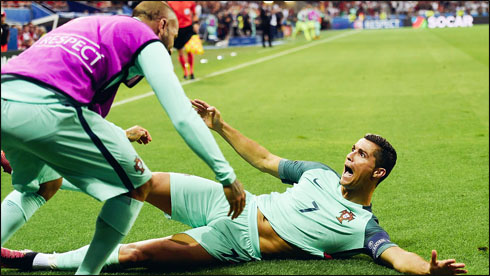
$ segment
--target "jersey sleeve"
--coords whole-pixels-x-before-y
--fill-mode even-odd
[[[334,171],[330,167],[324,164],[319,162],[305,161],[293,161],[285,159],[282,159],[279,164],[279,168],[278,168],[280,180],[284,183],[289,184],[293,184],[298,182],[302,174],[307,171],[313,169],[319,169],[317,168]]]
[[[178,132],[187,144],[215,173],[216,179],[224,185],[228,185],[234,182],[236,178],[234,171],[224,157],[209,129],[193,108],[180,83],[174,71],[170,56],[164,46],[161,42],[152,42],[145,47],[141,52],[138,57],[135,64],[141,71],[154,91],[161,105],[168,115],[172,123]],[[154,114],[148,114],[148,116],[154,116]]]
[[[387,232],[378,224],[375,216],[373,216],[369,221],[366,226],[365,236],[364,249],[366,254],[372,257],[375,262],[379,262],[379,256],[387,249],[394,246],[398,246],[395,243],[391,242],[390,238]]]

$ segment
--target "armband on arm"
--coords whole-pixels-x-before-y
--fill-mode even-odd
[[[387,249],[394,246],[398,246],[396,244],[390,241],[390,238],[388,234],[384,231],[380,231],[373,235],[365,241],[365,246],[364,246],[367,254],[371,256],[375,262],[379,262],[379,256]]]

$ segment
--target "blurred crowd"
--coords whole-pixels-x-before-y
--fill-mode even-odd
[[[22,25],[12,24],[8,28],[17,30],[17,50],[23,50],[29,48],[32,44],[44,35],[47,31],[44,26],[37,26],[30,22]],[[8,43],[9,37],[3,35],[3,25],[7,25],[4,19],[4,8],[30,8],[32,2],[39,3],[55,12],[65,12],[69,11],[69,7],[66,1],[1,1],[2,13],[2,46],[6,43]],[[102,12],[109,12],[116,11],[116,13],[121,13],[122,7],[132,1],[78,1],[98,9]],[[4,51],[3,46],[1,51]]]
[[[489,7],[488,1],[196,1],[196,10],[200,23],[199,35],[205,40],[212,41],[220,41],[229,39],[230,37],[255,36],[271,29],[270,35],[276,38],[287,37],[293,35],[298,21],[303,20],[302,10],[306,7],[317,12],[320,29],[328,29],[333,17],[348,17],[353,20],[361,16],[382,19],[398,16],[412,16],[450,13],[459,15],[468,14],[475,16],[483,15],[488,17]],[[18,29],[18,48],[23,49],[27,48],[47,31],[43,28],[29,23],[22,26],[10,26]],[[132,9],[140,1],[79,1],[96,8],[102,12],[115,12],[120,13],[124,5]],[[61,12],[70,10],[66,1],[34,1],[40,3],[54,11]],[[2,1],[1,4],[2,8],[28,8],[33,1]]]
[[[4,28],[4,25],[7,25],[4,20],[5,17],[2,11],[2,52],[6,51],[5,45],[7,44],[10,38],[8,35],[4,36],[4,31],[9,33],[11,29],[17,29],[17,50],[23,50],[29,48],[33,43],[43,36],[47,32],[45,26],[37,26],[30,22],[26,24],[22,25],[18,25],[14,24],[15,25],[8,26],[8,28]]]
[[[353,20],[360,16],[378,19],[385,19],[390,17],[426,15],[451,13],[460,15],[467,14],[474,16],[488,16],[489,8],[488,1],[197,1],[198,7],[200,7],[201,37],[207,38],[211,32],[212,39],[216,36],[219,41],[235,36],[254,36],[257,30],[261,31],[265,25],[270,24],[277,28],[276,36],[280,37],[292,35],[297,22],[302,20],[301,11],[306,8],[310,11],[314,10],[318,12],[321,29],[328,29],[333,17],[354,17]],[[270,13],[270,17],[264,17],[263,13]],[[263,22],[267,19],[271,22]]]
[[[45,5],[55,11],[68,11],[69,7],[66,1],[2,1],[2,7],[11,8],[29,8],[32,2],[41,3]],[[122,6],[133,1],[77,1],[99,9],[103,12],[108,11],[116,10],[122,8]]]
[[[21,26],[17,25],[13,25],[12,27],[16,28],[18,32],[17,41],[18,48],[19,50],[23,50],[30,47],[33,43],[43,36],[46,32],[46,31],[45,27],[41,26],[37,26],[31,23],[29,23]]]
[[[453,13],[461,10],[468,14],[475,15],[479,15],[487,13],[489,8],[488,1],[196,1],[202,10],[202,14],[213,14],[219,17],[220,16],[236,15],[242,12],[252,11],[257,15],[261,6],[278,6],[282,10],[287,9],[288,11],[292,10],[297,12],[297,6],[304,4],[318,5],[325,12],[332,16],[341,16],[350,14],[354,8],[357,12],[363,12],[373,16],[382,12],[390,14],[404,14],[410,16],[415,14],[420,10],[430,10],[437,11],[441,13]],[[42,3],[56,11],[68,11],[68,6],[67,1],[1,1],[1,6],[7,8],[28,8],[32,2]],[[140,1],[77,1],[99,9],[102,11],[112,11],[120,9],[124,4],[132,8]]]
[[[199,15],[201,27],[200,32],[201,36],[210,40],[225,40],[230,37],[247,36],[256,36],[258,30],[263,31],[265,25],[272,25],[276,33],[281,33],[281,28],[284,23],[283,19],[287,17],[289,10],[276,4],[272,5],[265,4],[261,1],[196,1],[200,11]]]
[[[414,16],[419,15],[420,11],[430,10],[441,14],[446,13],[452,13],[454,14],[459,11],[462,11],[466,14],[470,14],[474,16],[488,14],[488,1],[334,1],[332,2],[328,2],[328,13],[332,16],[341,16],[356,13],[363,13],[374,17],[379,15],[384,12],[388,15],[399,15]]]

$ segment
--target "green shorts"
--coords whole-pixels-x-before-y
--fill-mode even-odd
[[[243,262],[257,260],[261,260],[258,231],[257,226],[257,211],[256,196],[246,191],[246,205],[241,215],[233,220],[227,214],[229,210],[229,204],[224,194],[222,185],[216,182],[200,177],[176,173],[171,173],[170,176],[172,210],[172,214],[171,218],[194,228],[183,232],[196,240],[210,255],[219,260],[226,262]]]
[[[59,103],[35,104],[1,99],[1,146],[13,169],[12,178],[12,183],[15,189],[21,192],[36,192],[39,188],[39,184],[63,177],[84,192],[101,201],[111,198],[137,188],[148,181],[153,175],[138,155],[125,135],[125,131],[104,119],[98,114],[85,107],[76,107]]]

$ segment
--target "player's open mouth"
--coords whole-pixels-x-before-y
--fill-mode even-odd
[[[344,165],[344,171],[343,176],[347,177],[351,177],[353,174],[353,172],[352,167],[351,169],[348,165]]]

